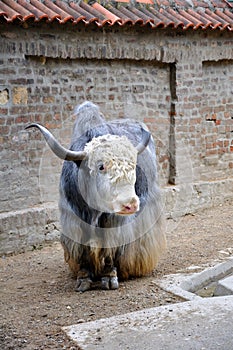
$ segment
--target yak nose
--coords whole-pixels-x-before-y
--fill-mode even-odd
[[[138,211],[139,209],[139,202],[137,198],[133,198],[129,201],[127,201],[127,203],[122,205],[122,208],[121,212],[125,214],[129,214],[133,213],[132,214]]]

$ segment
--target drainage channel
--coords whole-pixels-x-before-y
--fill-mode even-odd
[[[192,300],[205,297],[215,297],[220,296],[233,295],[233,256],[226,261],[215,266],[206,269],[201,272],[192,274],[177,274],[165,276],[162,280],[159,281],[159,285],[164,289],[187,300]]]
[[[195,295],[196,294],[201,297],[212,297],[229,295],[233,295],[233,273],[228,275],[223,278],[215,280],[217,281],[212,282],[205,286],[195,291]]]

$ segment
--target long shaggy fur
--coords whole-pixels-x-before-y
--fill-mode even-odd
[[[84,176],[88,186],[88,174],[83,169],[80,162],[64,162],[60,184],[60,207],[62,231],[61,240],[64,250],[65,258],[74,274],[78,275],[80,271],[87,266],[92,272],[92,277],[98,278],[108,273],[108,266],[115,266],[119,277],[123,279],[142,276],[148,274],[156,267],[158,260],[166,245],[166,241],[162,221],[162,208],[160,192],[158,185],[155,150],[152,138],[145,151],[138,156],[136,174],[135,190],[140,202],[140,212],[129,216],[120,216],[110,213],[105,213],[89,207],[87,203],[81,194],[79,186],[79,177]],[[87,102],[76,109],[77,118],[74,128],[70,149],[80,151],[84,149],[86,144],[96,137],[109,134],[127,137],[135,147],[140,142],[142,134],[142,124],[131,120],[125,120],[105,122],[97,107],[89,102]]]

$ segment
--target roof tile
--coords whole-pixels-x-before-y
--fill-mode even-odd
[[[152,27],[154,28],[156,27],[160,27],[164,28],[165,24],[163,20],[158,17],[158,14],[157,16],[151,11],[153,10],[149,10],[146,8],[141,8],[140,11],[144,13],[149,19],[150,17],[150,22]]]
[[[88,24],[90,23],[98,20],[98,17],[95,16],[84,9],[79,5],[77,4],[73,1],[74,2],[70,2],[70,4],[71,8],[75,10],[78,13],[80,13],[80,17],[74,17],[76,23],[80,22],[78,21],[82,21],[86,24]]]
[[[73,16],[64,11],[63,9],[50,0],[44,0],[44,4],[49,8],[56,13],[58,13],[61,19],[61,23],[64,23],[68,21],[69,20],[73,19]]]
[[[165,28],[170,26],[174,27],[175,23],[174,24],[174,20],[169,19],[167,16],[162,13],[163,11],[163,9],[161,9],[158,11],[153,8],[150,9],[150,10],[158,20],[158,24],[156,25],[163,23]]]
[[[136,2],[141,3],[148,4],[152,4],[155,2],[152,0],[136,0]]]
[[[204,13],[202,13],[202,15],[206,20],[210,22],[210,27],[213,29],[215,29],[221,26],[221,22],[220,22],[214,18],[213,14],[211,15],[210,16],[207,12],[208,10]]]
[[[36,23],[45,19],[49,22],[56,21],[63,23],[70,22],[74,24],[82,22],[86,25],[93,23],[100,27],[108,25],[125,25],[128,23],[132,25],[139,25],[143,26],[148,25],[152,28],[167,28],[165,27],[179,28],[186,30],[189,28],[195,30],[199,28],[206,30],[207,28],[233,31],[233,5],[226,0],[125,0],[106,0],[90,1],[86,0],[82,1],[78,0],[0,0],[0,17],[2,22],[25,22],[32,18]]]
[[[41,11],[46,15],[48,16],[48,21],[52,21],[56,19],[60,21],[61,18],[59,14],[53,11],[42,3],[40,0],[30,0],[30,2],[33,6]],[[8,0],[3,0],[6,1],[10,1]]]
[[[201,28],[203,27],[203,23],[198,19],[194,16],[189,13],[188,11],[180,10],[180,14],[185,18],[189,20],[193,25],[193,29],[198,29],[199,27]]]
[[[72,21],[75,23],[78,23],[73,19],[78,18],[80,19],[78,20],[82,20],[85,19],[85,16],[83,16],[78,12],[76,11],[70,6],[65,2],[61,0],[56,0],[57,7],[58,5],[60,8],[61,9],[65,12],[70,14],[71,16]]]
[[[97,2],[96,1],[93,5],[93,8],[100,12],[101,13],[107,18],[109,18],[110,24],[112,25],[116,23],[117,22],[121,23],[121,18],[117,16],[113,13],[108,10],[100,4]]]
[[[42,20],[44,18],[48,19],[48,14],[47,14],[43,12],[39,9],[37,7],[33,6],[32,1],[31,3],[26,0],[18,0],[18,2],[19,4],[30,12],[32,16],[30,17],[34,17],[34,20],[37,21]]]
[[[121,25],[125,25],[126,23],[130,24],[128,23],[132,24],[132,21],[129,16],[128,17],[125,13],[121,12],[121,8],[123,7],[117,8],[114,7],[110,4],[108,4],[106,5],[107,9],[120,18],[121,18]]]
[[[16,2],[13,0],[6,0],[8,1],[2,0],[3,4],[4,6],[4,4],[10,8],[13,12],[14,13],[13,17],[17,16],[17,14],[19,14],[19,18],[25,20],[26,20],[31,17],[33,17],[33,13],[32,15],[27,9],[20,5]]]
[[[138,16],[138,15],[133,12],[133,9],[129,9],[125,7],[121,7],[121,12],[127,16],[131,19],[133,24],[135,25],[137,22],[137,24],[141,24],[142,26],[143,22],[143,19]]]
[[[16,11],[12,8],[2,2],[0,5],[1,5],[0,14],[7,22],[11,22],[18,18],[22,19],[22,17],[19,12]]]
[[[173,17],[177,18],[184,27],[184,29],[187,29],[189,27],[194,27],[194,26],[193,22],[183,16],[181,15],[183,14],[177,13],[171,8],[167,10]]]

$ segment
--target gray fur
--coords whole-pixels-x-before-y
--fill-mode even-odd
[[[140,202],[140,212],[127,216],[120,216],[113,213],[105,213],[88,205],[88,200],[83,197],[78,184],[83,182],[86,196],[91,196],[91,177],[86,161],[80,162],[65,161],[63,167],[60,183],[60,207],[62,231],[61,240],[65,253],[65,257],[74,273],[79,275],[79,271],[88,270],[88,278],[101,278],[112,271],[116,267],[118,275],[123,279],[135,276],[141,276],[151,272],[156,265],[166,243],[162,222],[162,211],[163,211],[158,183],[155,151],[154,144],[151,137],[149,144],[142,154],[138,155],[135,190]],[[125,135],[131,141],[135,147],[140,143],[142,136],[142,129],[147,127],[141,123],[126,119],[106,123],[99,111],[99,108],[90,102],[86,102],[77,108],[75,112],[77,118],[74,126],[70,149],[76,151],[83,151],[85,146],[92,138],[107,134]],[[108,272],[109,265],[111,271]]]

